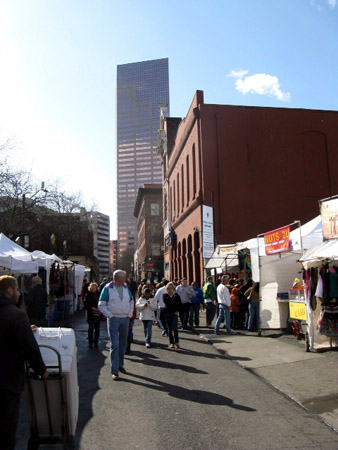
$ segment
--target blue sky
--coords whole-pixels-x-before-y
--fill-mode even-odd
[[[125,63],[169,57],[169,68],[171,116],[185,117],[196,89],[203,90],[205,103],[338,110],[338,0],[185,0],[165,2],[150,0],[0,0],[0,139],[14,138],[18,144],[11,154],[13,166],[30,169],[40,181],[59,178],[69,193],[81,190],[88,208],[95,202],[98,210],[111,216],[111,237],[116,239],[116,132],[116,65]]]

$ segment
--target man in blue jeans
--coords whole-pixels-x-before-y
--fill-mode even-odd
[[[217,299],[219,307],[219,314],[215,326],[215,333],[218,334],[220,325],[223,318],[226,326],[227,334],[235,334],[231,331],[230,324],[230,309],[231,303],[230,294],[228,289],[226,285],[229,279],[229,275],[222,275],[221,282],[217,288]]]
[[[108,334],[111,342],[110,355],[112,379],[119,380],[119,372],[126,373],[124,366],[124,356],[127,345],[129,324],[129,319],[133,316],[134,303],[132,295],[125,283],[126,283],[126,273],[121,270],[116,270],[113,274],[113,281],[105,286],[101,292],[98,307],[102,313],[107,319]]]

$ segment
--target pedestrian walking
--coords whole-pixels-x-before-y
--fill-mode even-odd
[[[131,274],[129,274],[127,281],[127,285],[132,295],[134,300],[136,300],[136,296],[137,290],[138,287],[136,282],[133,278],[133,275]]]
[[[133,328],[136,317],[137,316],[136,305],[135,299],[133,299],[133,314],[131,318],[129,319],[128,334],[127,343],[127,347],[125,353],[125,354],[130,355],[131,353],[131,345],[133,342]]]
[[[231,334],[230,317],[230,310],[231,302],[229,290],[226,284],[229,279],[229,275],[223,275],[221,279],[221,284],[217,288],[217,299],[219,307],[219,313],[216,321],[215,328],[216,335],[219,331],[219,329],[222,319],[224,319],[225,325],[227,332],[227,334]]]
[[[142,292],[142,296],[137,300],[136,307],[137,310],[140,314],[140,320],[142,320],[144,329],[145,339],[145,344],[146,348],[151,348],[152,327],[155,316],[154,312],[157,310],[157,300],[153,297],[151,292],[149,288],[145,287]]]
[[[179,295],[175,291],[175,287],[173,283],[169,282],[166,286],[166,292],[163,296],[163,301],[165,305],[165,313],[166,321],[168,328],[169,344],[170,342],[169,348],[173,349],[174,348],[179,349],[180,347],[179,343],[178,324],[178,317],[181,304],[181,300]]]
[[[126,285],[126,273],[121,270],[116,270],[113,274],[113,281],[104,287],[100,295],[98,308],[107,319],[107,327],[111,345],[110,350],[111,371],[113,380],[119,380],[119,372],[126,373],[124,366],[124,355],[126,350],[127,344],[129,324],[129,320],[133,315],[134,303],[132,295]]]
[[[204,300],[203,297],[203,293],[201,288],[199,287],[197,282],[193,281],[191,285],[195,292],[195,296],[191,298],[189,316],[189,326],[191,329],[195,323],[195,327],[199,327],[199,317],[200,307]]]
[[[46,307],[48,302],[47,299],[48,298],[46,290],[42,285],[42,279],[38,276],[34,276],[32,279],[32,286],[30,290],[25,298],[25,302],[27,309],[27,313],[30,323],[40,327],[43,325],[43,322],[46,316]]]
[[[213,279],[211,275],[207,279],[207,283],[203,286],[203,290],[202,288],[203,294],[204,302],[206,310],[206,323],[207,327],[210,327],[214,318],[216,310],[217,296],[216,289],[213,283]]]
[[[252,287],[253,283],[252,279],[248,279],[246,283],[242,285],[239,289],[239,297],[241,302],[240,311],[240,329],[247,329],[247,326],[249,314],[249,302],[245,295],[244,295],[247,290],[251,287]]]
[[[239,296],[239,289],[237,288],[233,288],[230,296],[231,302],[230,311],[231,321],[230,319],[231,327],[231,328],[235,330],[239,329],[240,323],[239,324],[240,312],[240,304],[241,304]]]
[[[0,358],[1,362],[0,381],[0,396],[1,400],[0,415],[0,448],[4,450],[14,450],[15,446],[15,437],[19,414],[19,409],[20,395],[24,388],[25,377],[24,366],[24,362],[27,361],[36,374],[45,379],[49,376],[45,365],[42,359],[39,347],[33,335],[32,328],[28,320],[26,313],[18,308],[17,304],[20,294],[17,281],[14,277],[6,275],[0,277]]]
[[[163,301],[163,296],[166,292],[166,286],[169,282],[168,280],[164,279],[163,279],[161,283],[160,283],[155,295],[155,300],[157,301],[158,307],[158,320],[160,327],[162,330],[162,336],[167,336],[168,334],[168,329],[165,317],[165,305]]]
[[[248,327],[248,331],[257,331],[259,327],[260,317],[260,310],[259,303],[260,299],[259,294],[259,282],[254,282],[253,286],[246,291],[244,295],[248,299],[249,303],[249,312]]]
[[[182,326],[182,331],[188,331],[188,322],[190,307],[191,298],[195,296],[195,292],[193,288],[189,285],[187,280],[185,277],[181,279],[181,284],[177,286],[176,291],[179,296],[181,300],[181,304],[179,314]]]
[[[98,348],[100,333],[100,329],[102,318],[102,314],[98,308],[99,295],[99,289],[97,283],[93,282],[89,286],[84,299],[84,307],[86,311],[87,316],[88,330],[88,344],[90,349],[92,349],[94,344],[95,348]]]

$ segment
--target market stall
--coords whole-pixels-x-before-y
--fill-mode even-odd
[[[281,251],[276,251],[276,246],[272,246],[272,251],[267,253],[265,239],[263,235],[238,244],[238,250],[245,248],[250,249],[252,273],[253,281],[260,281],[260,293],[261,301],[260,305],[261,325],[261,329],[282,329],[287,328],[287,323],[289,316],[289,289],[293,286],[295,278],[300,278],[301,266],[298,262],[303,253],[303,249],[309,249],[317,245],[322,241],[321,220],[319,216],[302,226],[295,226],[293,231],[286,227],[267,233],[265,235],[280,233],[280,240],[278,236],[278,242],[283,241],[283,232],[288,241],[288,245]],[[272,243],[273,239],[268,238]]]
[[[237,249],[237,245],[218,245],[215,250],[212,256],[206,264],[205,269],[210,269],[212,275],[222,274],[227,274],[231,277],[239,278],[239,265]]]
[[[321,214],[324,242],[314,247],[305,253],[300,260],[303,266],[303,277],[305,292],[307,321],[310,344],[310,348],[313,348],[338,346],[338,225],[338,201],[337,197],[321,200]]]
[[[11,273],[15,273],[19,274],[26,273],[38,273],[38,266],[37,262],[33,260],[31,253],[14,242],[1,233],[0,236],[0,267],[7,269]]]

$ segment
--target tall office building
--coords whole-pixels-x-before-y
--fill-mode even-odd
[[[117,177],[118,207],[118,267],[130,271],[136,246],[137,235],[136,220],[133,215],[138,189],[145,184],[153,184],[162,183],[161,159],[157,153],[157,137],[160,121],[159,104],[169,104],[169,81],[168,58],[127,64],[117,66]]]

